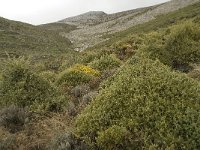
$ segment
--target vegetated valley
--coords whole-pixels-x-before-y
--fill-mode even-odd
[[[113,14],[107,14],[103,12],[91,12],[62,20],[58,22],[36,26],[0,18],[0,146],[0,150],[139,150],[143,149],[156,150],[200,150],[200,2],[196,0],[173,0],[166,3],[154,6]]]

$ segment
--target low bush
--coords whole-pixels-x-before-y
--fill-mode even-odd
[[[200,32],[199,25],[191,22],[183,22],[182,24],[178,24],[171,27],[161,32],[154,32],[147,35],[148,40],[147,41],[147,48],[145,48],[145,51],[149,52],[150,56],[153,58],[157,58],[162,62],[170,66],[175,69],[185,72],[189,71],[191,68],[189,65],[192,63],[198,63],[200,60],[200,41]]]
[[[67,101],[65,97],[61,95],[61,94],[57,89],[57,88],[52,85],[48,82],[36,74],[32,72],[29,68],[29,62],[23,58],[19,58],[17,59],[12,59],[8,60],[5,64],[5,67],[3,71],[3,77],[2,84],[0,84],[0,107],[15,105],[23,108],[26,107],[30,108],[32,110],[37,111],[48,110],[54,108],[56,109],[53,111],[59,111],[67,105]]]
[[[171,32],[171,33],[169,36],[165,46],[166,53],[169,53],[169,58],[170,62],[168,63],[172,63],[173,67],[176,67],[176,65],[183,64],[195,63],[200,61],[200,37],[200,32],[199,25],[191,22],[186,22],[186,23],[172,27]]]
[[[97,59],[93,61],[90,63],[89,62],[89,66],[91,66],[91,67],[100,71],[103,71],[108,69],[112,69],[120,66],[121,65],[121,61],[117,58],[115,57],[117,56],[110,54],[112,55],[105,55],[103,56],[99,59]]]
[[[110,150],[119,149],[127,149],[131,147],[134,149],[134,146],[136,145],[132,145],[130,141],[131,139],[131,135],[129,131],[126,128],[114,125],[114,126],[111,127],[104,131],[99,133],[97,139],[97,145],[102,149]],[[124,144],[125,143],[127,144]]]
[[[101,74],[96,70],[92,69],[91,67],[80,64],[76,64],[72,69],[71,67],[72,70],[79,71],[83,72],[89,75],[95,76],[99,76]]]
[[[123,40],[121,41],[119,41],[111,45],[111,48],[118,57],[118,58],[122,60],[127,59],[134,55],[137,50],[140,49],[140,48],[143,44],[144,43],[144,39],[142,33],[141,35],[137,34],[134,34],[134,35],[127,37]]]
[[[53,138],[49,144],[48,149],[51,150],[87,150],[87,147],[85,143],[77,138],[71,133],[69,132],[65,132],[67,133],[58,134]]]
[[[78,85],[80,86],[76,86],[76,87],[72,89],[71,94],[72,92],[73,96],[77,98],[82,96],[90,92],[90,87],[86,85]]]
[[[96,97],[98,93],[96,91],[92,91],[86,94],[82,97],[82,104],[85,105],[90,103],[92,99],[94,99]]]
[[[102,89],[97,96],[76,119],[77,133],[92,143],[97,143],[96,139],[98,139],[99,146],[103,149],[109,149],[113,145],[111,137],[111,141],[104,135],[112,131],[112,127],[115,126],[124,127],[131,135],[130,143],[126,143],[126,141],[120,133],[118,138],[113,135],[113,139],[117,139],[119,144],[123,146],[123,149],[133,149],[129,144],[138,146],[136,149],[147,149],[155,147],[158,149],[165,149],[174,147],[174,149],[198,149],[200,146],[199,142],[200,136],[200,113],[199,109],[200,105],[200,87],[199,83],[183,74],[171,71],[171,69],[158,61],[154,61],[146,58],[135,57],[125,65],[123,66],[120,72],[113,76],[103,85]],[[123,129],[122,133],[126,133]],[[108,140],[108,143],[104,142]]]
[[[64,71],[59,75],[57,81],[55,82],[59,85],[66,84],[69,86],[75,86],[87,83],[92,80],[95,76],[98,76],[99,72],[87,66],[81,65],[76,65],[70,68],[65,71]]]
[[[199,81],[200,81],[200,70],[196,69],[193,70],[188,73],[188,76]]]
[[[1,134],[0,132],[0,149],[3,150],[15,150],[20,148],[17,146],[17,141],[15,136],[13,135],[6,135],[6,137],[2,137]]]
[[[26,120],[27,120],[29,115],[27,111],[22,108],[20,108],[15,106],[11,106],[6,108],[5,108],[0,111],[0,127],[4,127],[4,128],[8,129],[9,132],[14,133],[21,130],[22,129],[24,125]]]
[[[58,78],[56,82],[59,85],[66,84],[64,85],[71,86],[76,86],[82,84],[88,83],[92,78],[92,76],[80,71],[69,70],[62,72],[58,77]]]
[[[50,71],[44,71],[39,74],[42,78],[46,79],[49,83],[54,83],[56,80],[56,76],[57,76],[54,72]]]
[[[82,52],[82,63],[86,64],[92,62],[94,59],[99,58],[99,54],[95,52],[85,51],[87,52]]]

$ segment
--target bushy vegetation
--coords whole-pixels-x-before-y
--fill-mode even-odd
[[[45,79],[50,83],[54,83],[56,80],[57,75],[52,71],[44,71],[40,73],[40,76]]]
[[[0,149],[48,150],[67,149],[98,149],[106,150],[159,149],[186,149],[191,150],[200,148],[200,113],[199,109],[200,105],[199,62],[200,33],[199,26],[200,3],[196,4],[166,15],[162,15],[147,23],[135,26],[127,30],[109,36],[110,40],[83,52],[64,51],[71,48],[69,41],[60,36],[55,32],[75,30],[75,26],[60,24],[51,24],[36,28],[27,24],[7,20],[0,18],[1,41],[2,53],[0,51],[0,57],[5,57],[0,64]],[[48,29],[54,31],[47,31],[42,28]],[[30,60],[25,56],[30,55]],[[22,58],[18,56],[26,55]]]
[[[71,133],[69,132],[65,132],[67,133],[61,133],[56,135],[54,139],[53,138],[49,144],[48,149],[53,150],[68,150],[72,149],[83,150],[87,150],[87,147],[84,142],[77,138]]]
[[[133,56],[136,52],[137,51],[140,49],[144,42],[144,38],[143,36],[145,35],[141,34],[142,35],[138,34],[139,35],[135,34],[133,35],[132,35],[123,39],[124,40],[117,41],[117,42],[112,44],[111,47],[111,48],[117,56],[119,58],[122,60],[125,60]]]
[[[11,59],[5,63],[5,68],[2,75],[3,76],[2,83],[0,88],[1,92],[0,99],[0,106],[2,107],[6,106],[15,105],[23,108],[27,107],[31,109],[40,111],[45,110],[59,111],[63,109],[62,108],[66,106],[67,102],[66,98],[59,93],[57,89],[48,82],[36,74],[33,73],[30,69],[29,62],[27,61],[23,58],[18,58],[20,59]]]
[[[29,120],[27,119],[28,117],[28,113],[25,109],[17,107],[13,105],[12,106],[5,108],[0,111],[0,127],[2,127],[6,128],[12,133],[16,132],[22,129],[25,123],[26,119]]]
[[[188,73],[188,76],[192,78],[198,80],[196,81],[200,81],[200,70],[196,69],[192,70],[192,71]]]
[[[87,83],[92,80],[93,77],[98,76],[99,72],[87,66],[81,65],[76,65],[66,70],[61,73],[60,74],[58,77],[57,81],[56,81],[58,85],[65,84],[67,84],[69,86],[75,86],[80,85],[86,83]]]
[[[17,142],[16,137],[10,134],[6,135],[2,135],[5,133],[1,133],[1,130],[0,132],[0,138],[1,136],[0,141],[0,149],[3,150],[10,150],[19,149],[18,145],[17,147]]]
[[[172,67],[173,68],[183,71],[187,71],[189,69],[189,65],[192,63],[198,63],[200,60],[200,49],[199,51],[200,43],[199,45],[200,38],[200,34],[199,25],[191,22],[184,22],[182,23],[171,27],[165,31],[159,32],[154,32],[147,35],[147,39],[148,37],[150,39],[146,41],[150,42],[145,50],[145,51],[149,52],[152,58],[157,58],[162,62]]]
[[[81,136],[89,138],[94,142],[97,142],[93,139],[101,139],[99,143],[103,149],[109,149],[112,142],[107,145],[104,143],[102,137],[106,140],[110,133],[109,132],[114,125],[122,127],[123,131],[128,130],[131,134],[131,144],[123,140],[123,134],[119,134],[119,138],[112,135],[114,139],[120,139],[122,140],[117,142],[131,150],[132,145],[134,145],[139,149],[143,148],[147,149],[153,146],[163,149],[169,148],[180,149],[186,148],[187,149],[198,149],[199,145],[200,131],[200,124],[199,115],[200,85],[196,82],[185,75],[171,71],[170,69],[159,62],[143,58],[133,58],[120,72],[117,76],[113,77],[110,84],[104,86],[97,97],[79,116],[76,121],[78,132]],[[103,135],[107,133],[107,136]]]
[[[92,68],[102,71],[109,69],[111,69],[119,67],[121,64],[120,60],[118,58],[117,59],[115,55],[105,55],[103,56],[99,59],[97,59],[93,61],[89,64]]]
[[[130,133],[125,127],[121,127],[116,125],[114,125],[102,132],[100,132],[96,140],[97,140],[97,145],[102,149],[110,149],[108,150],[117,149],[128,149],[132,148],[133,149],[135,145],[131,145],[130,141],[131,139]],[[129,147],[127,146],[128,144],[129,146]]]

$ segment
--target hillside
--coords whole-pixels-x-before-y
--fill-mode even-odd
[[[38,27],[40,27],[51,31],[55,31],[59,33],[62,33],[63,32],[67,33],[76,29],[78,28],[74,25],[65,24],[61,23],[50,23],[48,24],[43,24]]]
[[[128,41],[131,37],[132,35],[142,33],[146,33],[166,27],[177,23],[182,21],[187,20],[193,19],[197,21],[198,22],[200,15],[200,4],[198,1],[197,3],[170,13],[157,16],[155,19],[145,23],[133,26],[125,30],[111,34],[105,35],[102,37],[110,39],[106,41],[96,45],[90,48],[87,49],[89,50],[96,51],[104,49],[103,47],[109,47],[114,43],[116,43],[123,40]]]
[[[114,14],[107,14],[103,12],[89,12],[78,16],[72,17],[59,21],[60,23],[64,23],[76,25],[76,26],[81,29],[75,30],[69,33],[63,34],[65,37],[69,38],[72,43],[73,41],[74,47],[75,45],[76,50],[80,50],[80,51],[104,41],[108,40],[110,38],[104,38],[104,35],[107,35],[122,31],[129,28],[130,27],[147,22],[153,19],[155,19],[156,16],[174,11],[196,2],[200,0],[173,0],[166,3],[153,6],[150,7],[127,11]],[[92,39],[89,37],[93,37]]]
[[[5,44],[5,48],[0,48],[0,52],[6,51],[23,57],[9,57],[0,62],[0,150],[142,150],[198,150],[200,146],[200,32],[200,2],[192,4],[193,0],[174,0],[170,2],[146,8],[141,8],[114,14],[107,14],[103,12],[91,12],[66,19],[62,22],[41,25],[36,27],[28,24],[2,19],[0,26],[4,34],[0,41],[7,43],[12,40],[12,45]],[[99,32],[104,25],[113,22],[117,23],[106,29],[102,28],[105,33],[100,36],[104,41],[96,37],[90,37],[91,43],[98,39],[98,44],[85,49],[84,43],[88,43],[89,29]],[[86,36],[86,40],[78,46],[85,51],[77,52],[72,50],[78,41],[70,41],[61,36],[75,34],[81,31],[87,35],[80,35],[79,42],[82,42],[82,36]],[[151,18],[129,26],[126,20],[128,17],[130,22],[137,18],[144,17],[144,14]],[[117,29],[107,33],[113,26]],[[125,23],[115,21],[122,19]],[[121,30],[122,25],[127,26]],[[27,47],[22,46],[27,43]],[[35,44],[35,48],[30,46]]]
[[[0,18],[0,57],[4,57],[6,53],[14,55],[34,54],[35,53],[39,54],[40,53],[47,54],[53,52],[64,52],[68,51],[73,48],[72,47],[71,42],[66,38],[61,37],[57,32],[49,31],[43,28],[34,26],[29,24],[27,24],[20,22],[13,21],[2,18]]]

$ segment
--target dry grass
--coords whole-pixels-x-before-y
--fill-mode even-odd
[[[26,125],[24,130],[15,134],[12,135],[15,136],[17,141],[17,146],[18,146],[20,150],[41,150],[46,149],[46,147],[51,140],[57,133],[62,132],[69,130],[71,131],[73,129],[69,126],[71,126],[71,119],[70,119],[64,114],[52,114],[50,115],[41,117],[37,117],[31,121],[31,122]],[[7,137],[11,134],[4,129],[2,127],[0,130],[0,138],[2,139]]]

